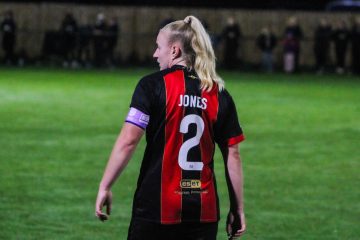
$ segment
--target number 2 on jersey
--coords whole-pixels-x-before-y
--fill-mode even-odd
[[[179,166],[184,170],[197,171],[201,171],[203,168],[203,162],[191,162],[187,161],[187,158],[189,150],[199,144],[204,131],[204,123],[203,119],[199,116],[194,114],[190,114],[190,115],[185,116],[182,120],[180,124],[180,132],[184,134],[188,132],[189,126],[189,125],[193,123],[196,124],[196,135],[193,137],[184,142],[181,147],[179,152],[178,161]]]

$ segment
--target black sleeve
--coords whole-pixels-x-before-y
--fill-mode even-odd
[[[150,115],[151,112],[151,108],[153,100],[152,94],[151,79],[145,77],[141,79],[137,85],[133,94],[132,99],[130,106],[131,107],[135,108],[148,115]]]
[[[217,122],[215,124],[215,132],[214,130],[215,137],[215,141],[221,146],[229,146],[240,142],[244,140],[243,132],[240,126],[238,119],[236,108],[234,102],[232,98],[226,90],[224,90],[219,93],[219,106]]]

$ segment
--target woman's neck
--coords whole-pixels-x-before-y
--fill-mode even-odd
[[[184,59],[180,58],[176,59],[174,59],[169,65],[169,67],[171,67],[175,65],[178,65],[187,67],[186,62]]]

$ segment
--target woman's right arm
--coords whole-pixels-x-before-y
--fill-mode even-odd
[[[102,179],[100,183],[99,188],[98,194],[96,202],[96,216],[101,220],[107,220],[107,216],[108,215],[110,214],[112,202],[112,194],[110,190],[113,184],[117,178],[121,173],[126,166],[130,159],[136,147],[144,133],[144,130],[130,123],[125,122],[120,134],[114,146]],[[102,209],[105,205],[107,207],[107,215],[105,215],[102,211]]]

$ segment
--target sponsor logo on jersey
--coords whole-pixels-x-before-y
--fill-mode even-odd
[[[181,188],[193,189],[197,189],[201,188],[201,182],[200,180],[188,179],[184,179],[180,181],[180,184]]]

